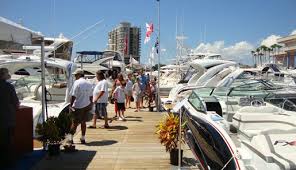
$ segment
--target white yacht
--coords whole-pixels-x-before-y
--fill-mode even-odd
[[[200,161],[202,169],[227,169],[231,170],[236,169],[269,169],[273,170],[286,169],[296,169],[295,159],[296,143],[295,135],[296,129],[296,113],[295,97],[296,91],[292,92],[280,87],[275,86],[264,80],[250,80],[243,82],[234,82],[230,88],[213,88],[205,87],[192,90],[185,98],[179,111],[182,115],[182,119],[185,125],[185,135],[186,141],[194,154],[196,159]]]
[[[213,63],[220,62],[221,58],[221,54],[207,53],[191,53],[186,56],[183,56],[178,59],[177,64],[172,64],[161,67],[161,71],[162,73],[160,77],[160,88],[161,96],[168,96],[171,89],[181,84],[188,83],[183,81],[186,76],[186,79],[191,78],[190,76],[193,76],[188,74],[188,70],[191,68],[195,69],[195,67],[191,65],[194,64],[198,64],[200,63],[201,65],[211,63],[209,67],[211,67],[212,62]],[[209,61],[213,59],[213,62]]]
[[[80,51],[82,52],[77,52],[77,57],[75,57],[74,62],[78,64],[78,68],[85,70],[88,74],[96,75],[94,74],[99,70],[104,70],[102,71],[111,70],[115,70],[119,73],[125,70],[125,66],[123,58],[120,54],[119,52],[113,51],[102,51],[104,52],[96,51]]]
[[[170,102],[176,102],[177,94],[182,91],[193,88],[205,86],[211,86],[215,87],[218,83],[220,81],[228,74],[232,71],[236,69],[236,63],[231,61],[224,60],[206,59],[197,59],[190,63],[190,65],[185,75],[181,80],[178,85],[171,89],[168,98],[164,99],[162,99],[163,103]],[[223,72],[225,73],[220,73],[220,75],[222,77],[218,77],[219,72]],[[226,69],[230,69],[229,71],[225,72],[225,68]]]

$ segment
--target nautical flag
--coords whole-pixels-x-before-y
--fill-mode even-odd
[[[158,54],[159,49],[159,45],[158,36],[155,43],[156,54],[157,53]]]
[[[146,36],[144,42],[145,45],[150,39],[151,35],[153,31],[153,23],[148,24],[147,22],[146,25]]]

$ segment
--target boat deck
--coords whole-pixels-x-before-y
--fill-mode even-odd
[[[161,118],[163,114],[156,112],[148,112],[144,111],[138,112],[134,112],[134,109],[128,109],[125,114],[127,121],[114,121],[108,125],[110,125],[109,129],[98,128],[96,129],[87,129],[86,134],[86,144],[82,145],[79,139],[81,135],[79,131],[74,139],[74,142],[78,151],[73,153],[63,153],[56,157],[45,157],[31,169],[40,169],[44,170],[51,169],[126,169],[177,169],[177,167],[170,165],[169,154],[165,151],[165,147],[161,145],[155,133],[155,126]],[[198,169],[196,166],[197,163],[193,157],[190,150],[186,149],[184,151],[183,166],[188,166],[192,168],[185,168],[187,169]],[[108,109],[109,117],[114,116],[113,105],[109,104]],[[103,125],[103,120],[99,120],[97,123],[97,127]],[[89,126],[92,122],[88,122]]]

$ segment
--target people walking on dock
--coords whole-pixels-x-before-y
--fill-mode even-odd
[[[141,95],[141,91],[140,87],[141,85],[140,78],[137,78],[135,84],[134,83],[132,90],[133,88],[133,95],[134,101],[136,104],[136,110],[134,111],[139,112],[140,110],[140,105]]]
[[[73,144],[73,136],[76,131],[78,125],[81,124],[81,133],[82,135],[80,139],[80,140],[83,145],[85,142],[86,124],[88,113],[92,108],[93,101],[92,96],[92,86],[84,77],[84,71],[82,70],[76,70],[74,73],[76,81],[74,82],[73,87],[70,94],[71,95],[69,111],[73,114],[73,122],[71,128],[72,134],[69,142]]]
[[[126,108],[130,108],[131,104],[130,106],[132,95],[132,89],[133,85],[132,78],[132,74],[128,74],[128,77],[126,85],[126,94],[127,92],[126,97]]]
[[[11,77],[7,68],[0,68],[0,87],[1,91],[0,96],[0,163],[1,165],[5,164],[10,163],[9,161],[13,160],[12,158],[14,154],[13,147],[14,130],[16,125],[16,110],[18,109],[19,105],[19,101],[15,91],[15,87],[6,81]]]
[[[125,120],[124,111],[125,113],[125,104],[126,92],[125,88],[126,86],[126,82],[123,80],[121,83],[121,85],[117,87],[116,88],[113,93],[113,95],[115,99],[117,105],[118,113],[118,117],[119,115],[118,119],[121,120]]]
[[[121,84],[121,83],[124,79],[122,74],[120,74],[122,73],[118,74],[117,79],[115,79],[112,89],[112,90],[111,94],[114,99],[113,93],[117,86],[118,88]],[[118,118],[118,108],[117,103],[115,100],[114,103],[115,117],[113,118]]]
[[[93,125],[89,126],[89,128],[96,128],[96,121],[98,116],[103,116],[104,118],[105,123],[103,127],[105,128],[109,128],[108,121],[107,107],[108,101],[108,84],[103,73],[101,71],[97,71],[96,74],[96,76],[98,80],[98,82],[94,89],[93,94],[93,102],[95,105],[95,112],[93,116]]]
[[[145,107],[143,105],[143,98],[144,98],[147,86],[148,83],[147,78],[143,71],[144,70],[140,70],[139,74],[140,76],[141,85],[140,87],[141,91],[140,100],[140,108],[141,108]]]

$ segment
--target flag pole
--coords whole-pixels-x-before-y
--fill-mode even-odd
[[[160,112],[160,51],[161,53],[160,46],[160,0],[157,0],[158,4],[158,41],[157,39],[158,43],[158,80],[157,78],[158,82],[157,93],[158,94],[157,99],[158,103],[157,104],[157,111]]]

